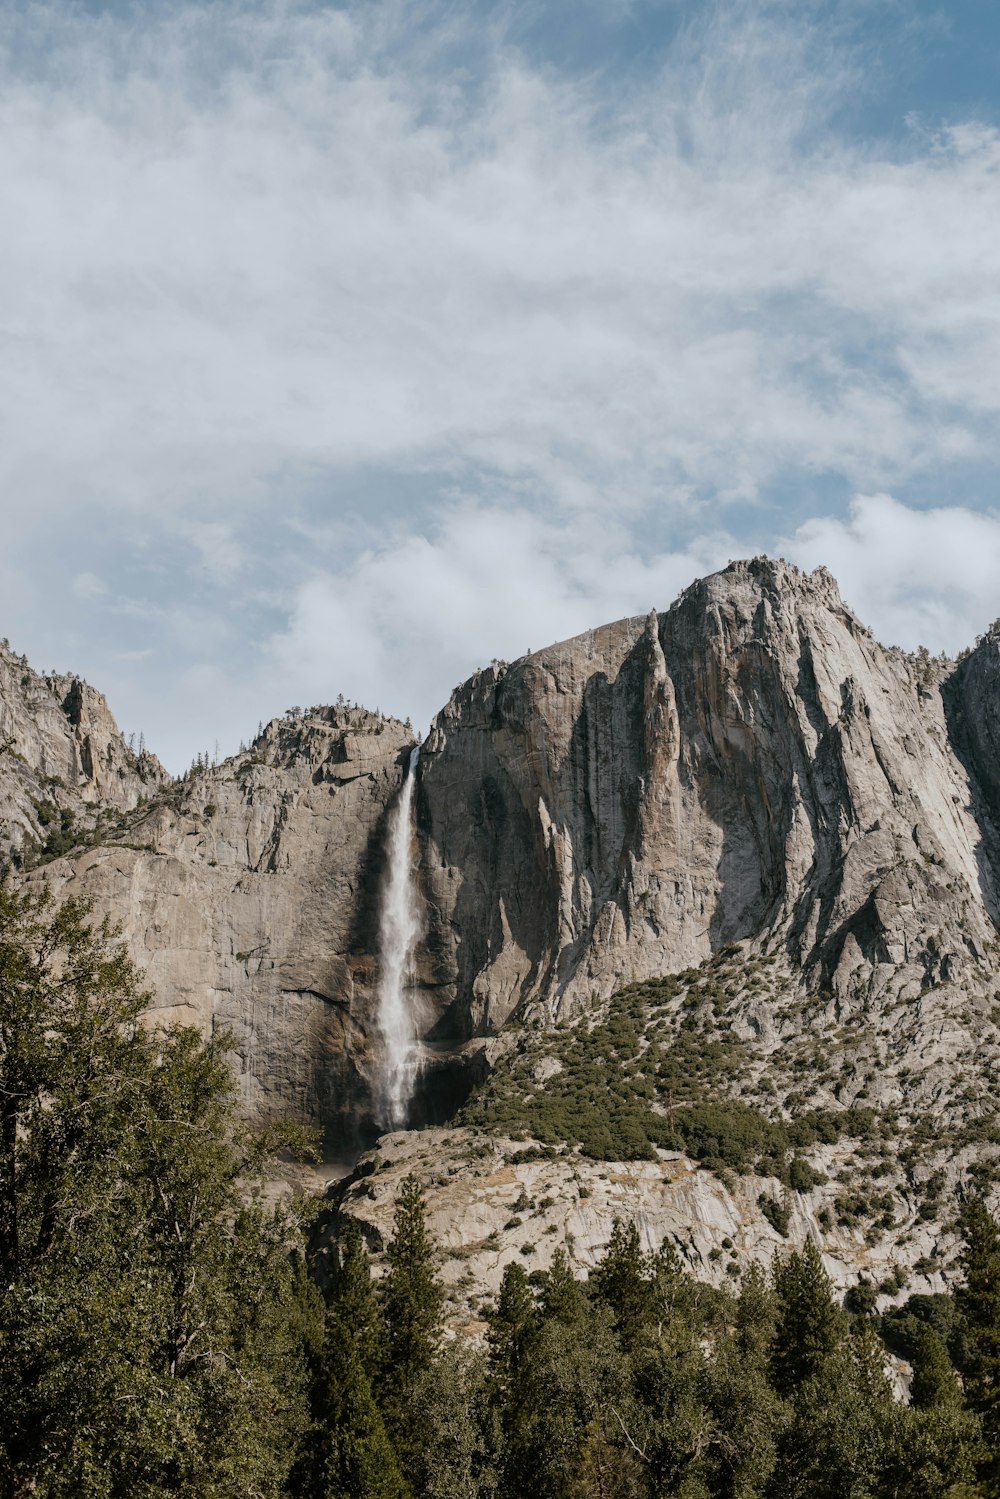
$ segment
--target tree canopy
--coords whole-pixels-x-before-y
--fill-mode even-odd
[[[299,1303],[312,1297],[289,1255],[298,1229],[286,1213],[266,1208],[252,1194],[271,1140],[253,1135],[238,1119],[223,1037],[204,1042],[192,1030],[153,1031],[140,1022],[149,997],[110,924],[91,925],[89,907],[72,899],[57,908],[47,888],[18,890],[0,881],[0,1387],[0,1491],[11,1496],[32,1493],[81,1499],[168,1494],[280,1494],[308,1411]]]
[[[342,1219],[325,1307],[308,1273],[300,1215],[267,1205],[260,1186],[268,1153],[294,1131],[251,1131],[237,1111],[225,1039],[144,1024],[149,997],[114,930],[73,899],[58,907],[46,888],[0,884],[0,1499],[144,1499],[173,1494],[206,1499],[756,1499],[991,1499],[1000,1494],[1000,1229],[980,1199],[967,1202],[961,1222],[963,1279],[954,1296],[917,1296],[883,1319],[863,1300],[851,1317],[839,1304],[814,1245],[777,1255],[769,1273],[744,1261],[738,1291],[698,1283],[671,1242],[645,1251],[637,1225],[619,1222],[588,1280],[577,1278],[565,1247],[532,1274],[508,1254],[479,1345],[444,1324],[445,1296],[420,1181],[409,1175],[398,1189],[393,1234],[376,1269],[357,1221]],[[911,1399],[893,1399],[880,1332],[912,1362]]]

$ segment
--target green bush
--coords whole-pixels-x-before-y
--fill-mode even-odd
[[[677,1111],[674,1120],[676,1135],[684,1151],[698,1161],[718,1161],[738,1172],[748,1172],[764,1154],[776,1155],[783,1152],[786,1138],[784,1127],[770,1120],[758,1110],[750,1106],[728,1101],[696,1104]]]
[[[801,1193],[809,1192],[815,1186],[823,1183],[828,1179],[825,1175],[817,1170],[801,1156],[794,1156],[789,1166],[788,1172],[789,1184],[794,1191]]]
[[[566,1145],[595,1160],[652,1160],[662,1148],[683,1151],[717,1174],[758,1172],[788,1184],[794,1168],[796,1190],[805,1191],[822,1179],[801,1155],[818,1144],[832,1144],[844,1136],[877,1139],[881,1121],[871,1108],[842,1111],[803,1108],[804,1095],[796,1097],[797,1118],[775,1119],[735,1096],[746,1092],[751,1052],[745,1043],[721,1029],[707,1011],[710,1003],[719,1011],[724,995],[716,980],[725,962],[716,958],[698,970],[629,986],[612,996],[608,1017],[588,1027],[585,1022],[550,1033],[524,1033],[517,1051],[506,1056],[458,1116],[462,1124],[494,1134],[539,1141],[544,1152]],[[538,1061],[546,1057],[559,1060],[560,1070],[540,1084],[536,1076]],[[529,1145],[516,1159],[536,1159],[539,1147]]]
[[[784,1204],[762,1192],[758,1198],[758,1205],[764,1217],[781,1236],[787,1238],[789,1229],[790,1215],[788,1207]]]

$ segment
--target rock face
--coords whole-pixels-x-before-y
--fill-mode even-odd
[[[69,842],[71,827],[79,834],[93,826],[99,813],[121,813],[132,809],[169,779],[156,757],[144,751],[138,755],[125,743],[102,695],[78,678],[62,675],[40,676],[2,640],[0,644],[0,863],[20,867],[61,832]]]
[[[235,1038],[244,1103],[259,1118],[290,1112],[326,1129],[328,1154],[349,1153],[374,1132],[371,1110],[377,945],[377,896],[381,878],[384,814],[400,786],[413,737],[402,724],[362,709],[335,707],[273,720],[247,752],[174,784],[111,831],[106,841],[47,867],[44,874],[64,893],[84,893],[122,922],[129,946],[147,974],[157,1008],[169,1019],[210,1029],[225,1027]]]
[[[994,994],[1000,876],[1000,647],[991,635],[958,667],[881,648],[842,602],[831,577],[756,558],[696,583],[666,612],[621,621],[470,678],[438,716],[423,748],[415,805],[423,931],[415,958],[420,1029],[431,1055],[476,1061],[476,1039],[496,1035],[513,1011],[548,1024],[602,1004],[621,983],[683,968],[736,941],[780,956],[790,982],[823,999],[829,1027],[861,1014],[886,1016],[887,1074],[918,1061],[929,1097],[947,1094]],[[272,723],[249,752],[171,786],[151,758],[129,757],[98,694],[66,678],[39,678],[5,652],[0,677],[0,799],[14,849],[43,831],[30,801],[40,777],[62,777],[65,804],[111,807],[120,820],[44,872],[117,916],[164,1009],[206,1027],[225,1024],[235,1033],[247,1106],[260,1115],[290,1109],[324,1126],[333,1155],[371,1127],[371,1085],[379,1054],[376,1018],[377,914],[386,813],[400,788],[412,737],[401,723],[353,708],[319,709]],[[748,1002],[744,1028],[765,1053],[783,1045],[788,1023],[757,999]],[[418,1108],[424,1118],[463,1087],[454,1072],[431,1072]]]
[[[586,1279],[606,1249],[616,1219],[637,1224],[644,1249],[655,1250],[669,1240],[696,1278],[731,1287],[753,1262],[767,1270],[775,1254],[812,1239],[820,1249],[831,1281],[843,1292],[863,1282],[884,1288],[878,1301],[882,1310],[916,1290],[932,1294],[946,1289],[954,1277],[954,1235],[920,1218],[917,1202],[905,1190],[892,1198],[906,1244],[900,1249],[895,1235],[874,1236],[833,1222],[837,1186],[832,1180],[805,1193],[784,1194],[780,1182],[750,1175],[723,1182],[680,1155],[664,1151],[656,1161],[595,1162],[571,1153],[548,1159],[525,1160],[526,1151],[515,1142],[453,1129],[391,1134],[344,1179],[329,1189],[330,1210],[317,1235],[322,1246],[330,1244],[330,1230],[347,1216],[356,1220],[376,1257],[392,1237],[395,1205],[404,1176],[415,1174],[424,1190],[429,1231],[440,1250],[441,1278],[450,1298],[452,1319],[461,1323],[480,1297],[495,1297],[507,1264],[519,1263],[528,1271],[549,1269],[556,1249],[565,1249],[577,1278]],[[782,1234],[761,1212],[760,1196],[776,1201],[786,1196],[788,1213]],[[826,1150],[822,1163],[831,1171],[838,1166],[838,1150]]]
[[[968,771],[982,844],[977,853],[980,870],[980,883],[992,917],[996,919],[996,894],[1000,861],[1000,634],[995,625],[944,684],[943,694],[948,716],[951,740]]]
[[[956,752],[940,688],[943,666],[882,649],[844,605],[830,576],[757,559],[698,582],[666,614],[626,620],[470,679],[437,719],[425,747],[420,807],[429,912],[427,963],[440,992],[455,996],[446,1023],[455,1034],[496,1027],[523,1001],[553,1019],[605,997],[620,983],[683,968],[729,942],[748,938],[780,946],[808,980],[845,1006],[908,996],[977,968],[996,939],[997,871],[988,834],[1000,803],[997,643],[986,641],[961,669],[957,688],[974,780]]]

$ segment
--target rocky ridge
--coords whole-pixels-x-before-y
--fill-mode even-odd
[[[103,696],[77,676],[57,674],[40,675],[3,640],[0,644],[0,863],[20,868],[57,855],[93,834],[100,820],[134,809],[170,779],[157,758],[143,749],[139,754],[124,740]]]
[[[403,1177],[412,1172],[423,1184],[429,1229],[439,1248],[439,1271],[448,1296],[450,1322],[476,1334],[486,1331],[477,1314],[491,1304],[508,1263],[520,1263],[528,1272],[548,1270],[557,1247],[565,1250],[578,1278],[586,1278],[606,1249],[615,1220],[635,1222],[647,1251],[671,1241],[692,1274],[718,1285],[736,1285],[751,1262],[767,1268],[775,1254],[810,1237],[819,1245],[830,1280],[842,1291],[867,1284],[883,1310],[917,1291],[932,1294],[946,1289],[956,1273],[954,1237],[944,1225],[921,1218],[919,1195],[905,1190],[889,1194],[899,1219],[896,1234],[873,1235],[865,1224],[839,1222],[837,1173],[851,1153],[829,1146],[820,1154],[828,1179],[805,1191],[789,1193],[777,1179],[754,1174],[723,1180],[675,1152],[662,1152],[654,1161],[593,1161],[572,1152],[544,1153],[501,1135],[449,1128],[385,1135],[349,1177],[331,1187],[329,1209],[319,1228],[320,1241],[329,1243],[333,1228],[349,1216],[359,1223],[379,1273],[382,1251],[392,1235],[395,1203]],[[762,1210],[761,1202],[785,1204],[776,1222]]]

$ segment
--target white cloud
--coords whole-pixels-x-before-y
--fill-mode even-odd
[[[637,549],[627,529],[604,521],[548,522],[525,510],[511,512],[468,504],[443,513],[431,535],[403,531],[337,574],[317,573],[298,591],[287,629],[275,634],[265,651],[255,692],[258,701],[294,700],[302,704],[331,700],[338,692],[426,726],[454,686],[493,657],[510,658],[625,615],[665,609],[694,578],[721,567],[745,550],[718,530],[674,551],[650,552]],[[919,511],[884,495],[856,497],[847,520],[826,516],[810,520],[772,548],[809,570],[823,563],[835,574],[848,601],[883,642],[955,653],[972,642],[1000,612],[1000,516],[953,507]]]
[[[261,697],[273,697],[276,682],[300,704],[332,700],[338,692],[401,717],[409,714],[424,729],[455,685],[493,658],[511,659],[600,623],[655,608],[663,610],[692,578],[727,561],[732,549],[723,536],[689,550],[641,556],[617,526],[586,521],[553,524],[525,511],[503,511],[468,504],[443,515],[431,536],[403,532],[338,575],[317,574],[299,589],[287,629],[270,641],[262,671]]]
[[[943,650],[952,655],[973,642],[1000,613],[1000,514],[976,512],[957,506],[920,510],[905,506],[886,494],[856,497],[847,520],[831,517],[816,518],[801,526],[783,546],[786,555],[808,570],[823,563],[839,581],[843,596],[880,640],[914,650],[921,643],[936,653]]]
[[[246,559],[245,550],[234,534],[232,526],[221,522],[182,520],[176,528],[178,535],[194,549],[199,570],[214,584],[224,584],[236,578],[245,565]]]
[[[100,577],[93,573],[85,571],[80,573],[73,579],[71,587],[75,597],[84,601],[91,601],[106,596],[108,592],[107,584]]]
[[[806,43],[823,28],[735,8],[689,33],[654,83],[616,103],[605,84],[572,84],[532,71],[500,41],[471,60],[474,88],[389,4],[343,11],[221,3],[155,12],[146,36],[56,5],[46,7],[50,64],[6,77],[2,105],[0,315],[6,335],[0,378],[10,429],[0,480],[30,486],[37,506],[114,505],[167,518],[188,507],[204,521],[272,502],[294,468],[364,463],[483,464],[566,502],[641,503],[662,493],[663,482],[746,497],[787,466],[842,471],[856,484],[904,476],[956,448],[996,453],[992,420],[1000,403],[1000,272],[993,247],[1000,200],[995,133],[970,126],[916,142],[907,161],[840,144],[804,154],[795,143],[851,79],[830,47],[823,76]],[[453,48],[473,35],[435,13]]]
[[[863,81],[818,8],[743,4],[696,7],[656,73],[571,78],[531,66],[508,42],[504,11],[381,0],[339,8],[276,0],[151,5],[118,19],[58,0],[17,8],[0,61],[0,406],[5,634],[60,660],[73,598],[74,649],[128,721],[178,765],[218,735],[232,745],[267,713],[338,692],[425,720],[472,666],[668,599],[694,575],[741,551],[772,548],[790,527],[774,500],[820,478],[855,493],[981,470],[1000,459],[1000,263],[994,250],[1000,200],[999,136],[976,121],[912,132],[905,149],[846,138],[834,121]],[[983,568],[997,522],[968,508],[925,513],[869,498],[803,526],[784,550],[842,573],[846,593],[885,638],[956,648],[997,612]],[[30,581],[30,560],[45,555],[46,601]],[[752,546],[745,541],[747,503],[758,506]]]

